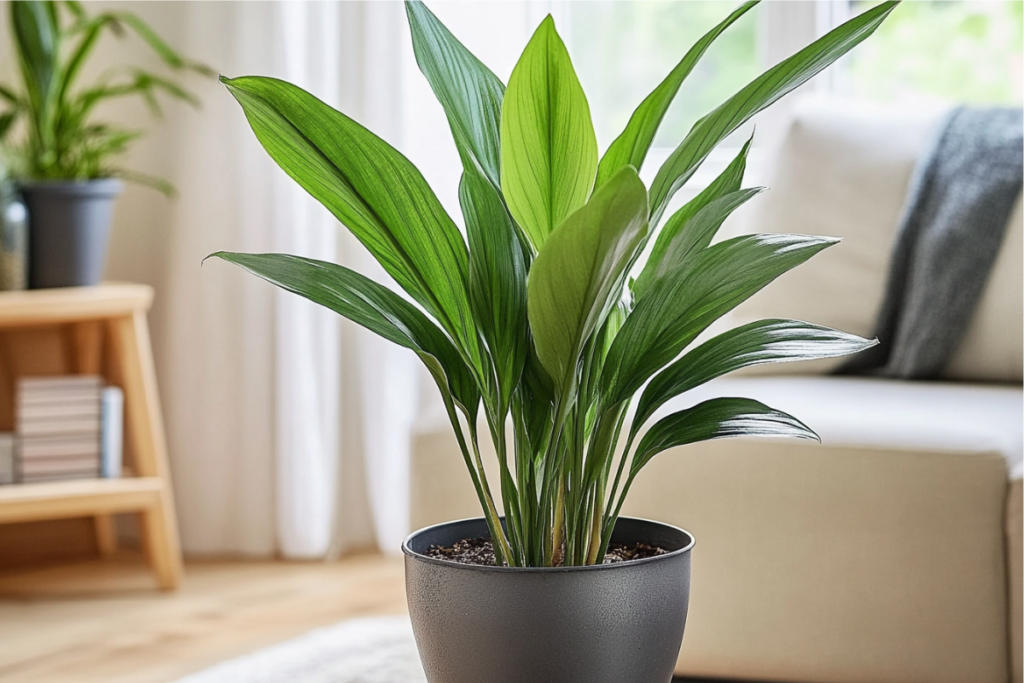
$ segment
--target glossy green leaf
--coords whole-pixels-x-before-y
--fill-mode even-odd
[[[789,414],[775,410],[757,401],[744,398],[714,398],[690,408],[674,413],[660,420],[651,427],[640,441],[631,466],[631,476],[635,476],[655,455],[670,448],[699,442],[724,438],[752,436],[767,437],[790,437],[820,441],[819,437],[803,423]]]
[[[282,169],[335,215],[361,241],[399,285],[437,319],[479,371],[482,363],[467,292],[468,272],[468,251],[461,235],[418,170],[401,153],[351,119],[296,86],[270,77],[222,79],[241,105],[258,139]]]
[[[670,220],[665,227],[669,232],[658,251],[658,243],[652,255],[653,262],[649,261],[637,282],[635,293],[638,298],[642,296],[651,283],[677,270],[708,246],[721,225],[734,211],[765,189],[760,187],[735,191],[712,201],[683,224],[681,220],[675,224]]]
[[[762,74],[697,123],[660,169],[651,187],[652,225],[657,225],[672,196],[693,174],[715,146],[756,114],[822,71],[872,34],[899,2],[893,1],[879,4],[838,27],[810,45]]]
[[[466,156],[471,156],[494,186],[500,187],[500,119],[505,87],[497,77],[461,44],[421,1],[406,2],[406,10],[412,35],[413,47],[417,62],[446,113],[457,147],[464,158],[463,163],[468,168]]]
[[[678,238],[681,232],[686,231],[693,233],[691,244],[696,242],[696,236],[708,233],[705,239],[700,240],[702,248],[707,246],[728,214],[721,216],[722,220],[716,222],[716,217],[722,212],[713,210],[703,213],[703,227],[696,226],[691,232],[689,224],[713,202],[740,190],[752,137],[743,146],[738,154],[719,176],[695,197],[675,212],[660,230],[647,261],[631,289],[637,298],[643,296],[657,275],[671,244]]]
[[[695,43],[668,75],[644,100],[632,115],[625,129],[612,143],[602,158],[599,166],[596,184],[600,186],[622,167],[631,165],[640,170],[664,116],[682,84],[710,46],[725,30],[744,14],[758,4],[758,0],[744,3]]]
[[[830,328],[795,320],[768,319],[750,323],[723,333],[705,342],[670,365],[649,382],[638,403],[633,428],[635,432],[668,400],[713,379],[740,369],[769,363],[801,361],[835,357],[856,353],[877,344],[877,340],[871,340]]]
[[[612,344],[602,374],[602,394],[609,405],[628,399],[656,372],[670,362],[709,325],[782,274],[802,263],[818,252],[836,243],[836,239],[801,235],[762,234],[742,236],[712,245],[684,263],[675,273],[671,271],[656,281],[635,307]]]
[[[550,237],[532,265],[528,283],[528,315],[539,360],[560,389],[570,381],[583,345],[620,298],[628,265],[647,232],[647,191],[633,167],[626,167],[599,189],[587,204],[567,218]]]
[[[496,377],[499,400],[498,412],[502,417],[507,412],[513,393],[521,377],[529,346],[527,319],[527,267],[522,249],[509,216],[496,190],[476,164],[472,163],[464,172],[459,190],[460,201],[465,218],[470,251],[470,301],[474,318],[486,342]]]
[[[502,111],[501,128],[501,186],[511,214],[526,233],[535,251],[540,251],[555,228],[587,201],[593,187],[597,168],[597,146],[588,103],[576,75],[567,51],[549,15],[541,24],[529,42],[510,77]]]
[[[453,397],[467,414],[475,415],[480,398],[475,382],[458,352],[441,330],[413,305],[385,287],[351,270],[335,264],[286,254],[253,254],[218,252],[210,255],[233,263],[287,291],[297,294],[313,302],[326,307],[388,340],[432,359],[442,368]],[[426,367],[434,374],[437,368],[428,362]]]

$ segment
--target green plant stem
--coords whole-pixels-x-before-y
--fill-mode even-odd
[[[512,552],[507,539],[500,523],[500,518],[493,499],[483,466],[478,443],[476,424],[469,423],[469,427],[473,449],[473,455],[478,473],[488,515],[492,518],[491,531],[493,545],[497,556],[499,547],[504,561],[511,566],[515,566],[515,556]]]
[[[565,476],[564,472],[560,472],[558,479],[557,497],[555,502],[554,517],[551,534],[551,558],[548,566],[560,566],[564,559],[563,545],[564,537],[565,513],[565,499],[566,495]]]

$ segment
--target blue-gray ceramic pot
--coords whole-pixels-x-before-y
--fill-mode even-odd
[[[23,185],[21,189],[29,214],[29,285],[31,289],[96,285],[102,279],[110,233],[113,204],[122,189],[121,180],[108,178],[88,181],[39,181]]]
[[[688,606],[692,535],[675,527],[641,519],[619,518],[612,537],[612,542],[650,544],[671,551],[664,555],[614,564],[584,567],[523,568],[465,565],[424,555],[431,545],[450,546],[463,539],[489,536],[483,518],[439,524],[413,533],[404,542],[407,602],[420,655],[428,683],[669,683],[681,644]]]

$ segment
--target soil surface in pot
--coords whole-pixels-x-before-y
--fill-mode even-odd
[[[495,565],[495,556],[490,539],[485,537],[460,540],[452,546],[431,546],[426,554],[430,557],[452,561],[460,564],[491,566]],[[643,543],[629,544],[611,543],[604,559],[604,564],[609,564],[657,556],[669,552],[664,549]]]

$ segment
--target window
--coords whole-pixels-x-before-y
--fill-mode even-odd
[[[1024,30],[1024,3],[1017,1],[943,1],[907,2],[897,8],[871,39],[852,54],[839,81],[839,91],[853,96],[906,105],[937,102],[961,102],[981,104],[1017,104],[1021,102],[1022,66],[1022,46]],[[846,4],[847,11],[856,14],[876,3],[856,0]]]
[[[568,3],[562,25],[575,68],[589,100],[599,145],[604,150],[624,128],[632,112],[671,70],[693,44],[725,17],[731,8],[729,4],[702,0],[684,3],[643,0],[628,2],[603,0],[595,2]],[[739,19],[714,43],[687,79],[661,126],[654,143],[655,147],[674,147],[683,139],[694,122],[758,75],[760,70],[758,46],[758,17],[762,8],[757,7]]]

